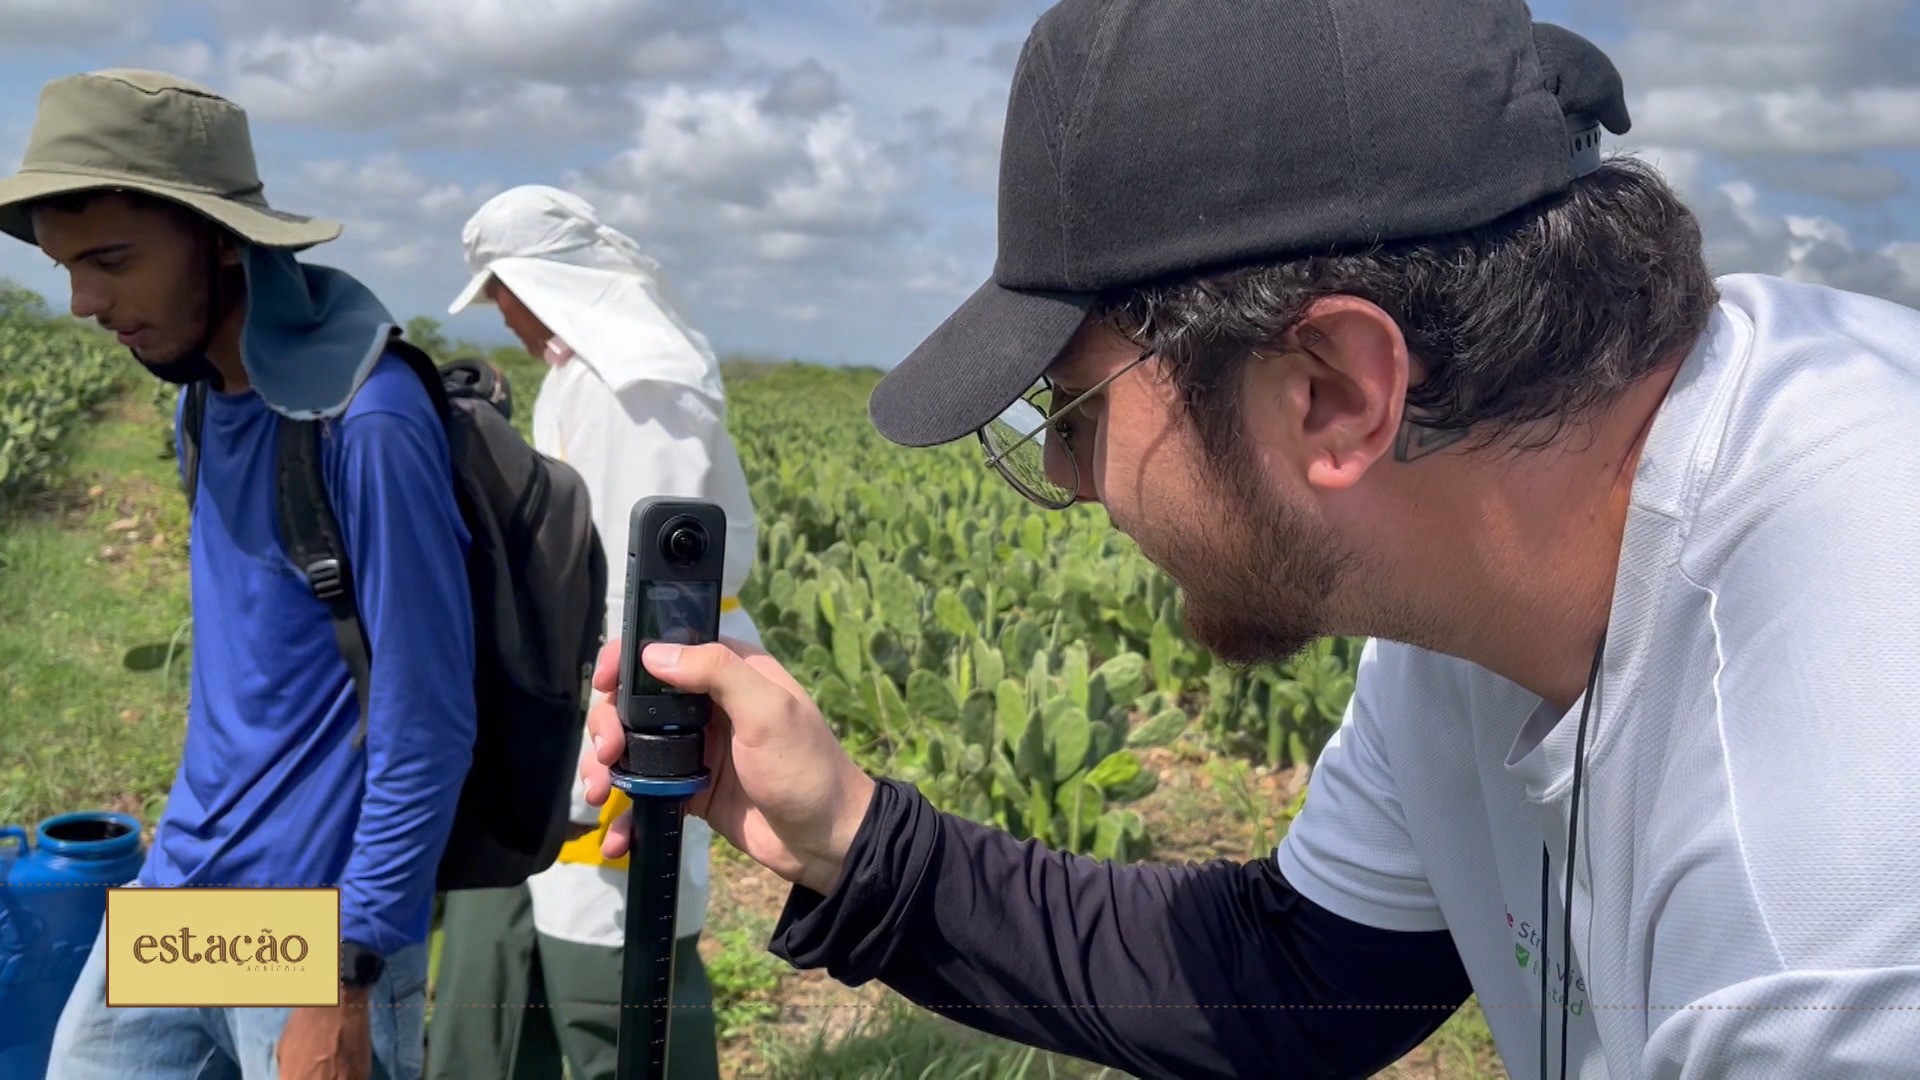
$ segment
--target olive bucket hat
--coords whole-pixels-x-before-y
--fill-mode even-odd
[[[135,191],[177,202],[208,217],[258,247],[297,252],[340,236],[341,225],[270,208],[264,196],[245,111],[209,88],[165,73],[133,69],[112,69],[61,77],[45,85],[19,173],[0,180],[0,230],[31,244],[35,240],[28,207],[38,200],[85,191]]]

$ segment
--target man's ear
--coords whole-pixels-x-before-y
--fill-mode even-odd
[[[1290,362],[1285,365],[1292,439],[1300,445],[1305,482],[1318,490],[1350,489],[1380,460],[1391,455],[1400,426],[1412,367],[1405,339],[1394,319],[1376,304],[1358,297],[1339,295],[1314,300],[1282,346]]]

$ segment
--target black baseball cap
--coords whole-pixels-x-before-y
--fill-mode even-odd
[[[930,447],[978,430],[1028,390],[1074,335],[1102,292],[1259,260],[1444,234],[1481,225],[1558,192],[1599,164],[1600,124],[1619,135],[1630,126],[1617,69],[1597,47],[1570,30],[1534,21],[1522,0],[1063,0],[1040,17],[1021,53],[1011,89],[1000,161],[997,261],[989,279],[875,388],[868,410],[880,433],[897,444]]]

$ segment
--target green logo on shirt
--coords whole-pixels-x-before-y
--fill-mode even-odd
[[[1515,945],[1515,951],[1516,959],[1518,966],[1524,969],[1529,966],[1531,955],[1530,951],[1523,945]]]

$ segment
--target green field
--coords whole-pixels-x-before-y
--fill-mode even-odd
[[[911,453],[883,443],[867,424],[863,404],[876,372],[737,360],[728,364],[732,429],[751,480],[762,527],[759,565],[742,597],[774,652],[810,689],[844,741],[867,767],[914,781],[943,807],[1053,845],[1117,860],[1243,858],[1269,852],[1298,806],[1306,771],[1351,694],[1352,641],[1332,641],[1285,667],[1238,674],[1214,665],[1180,633],[1173,588],[1095,508],[1050,514],[1027,504],[983,465],[971,444]],[[185,513],[166,439],[171,400],[119,350],[8,289],[0,313],[0,713],[0,823],[25,823],[86,806],[124,809],[151,824],[161,811],[182,735],[191,626],[185,578]],[[913,1010],[878,987],[849,991],[815,973],[793,973],[763,951],[785,889],[723,845],[716,849],[714,903],[704,947],[713,968],[729,1075],[884,1077],[1096,1076],[1099,1070],[976,1035]],[[1470,1006],[1390,1075],[1501,1076],[1479,1012]],[[505,349],[523,431],[542,368]],[[445,358],[461,352],[418,323],[415,332]]]

